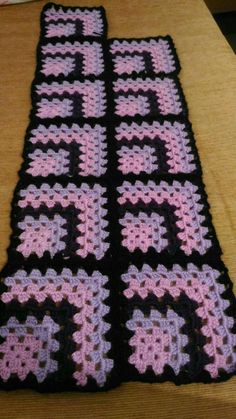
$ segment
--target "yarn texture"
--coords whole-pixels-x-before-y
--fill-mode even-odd
[[[236,372],[236,302],[227,270],[221,259],[221,249],[213,226],[202,178],[202,170],[191,125],[188,118],[188,108],[179,79],[180,65],[173,40],[169,35],[137,39],[107,39],[107,24],[104,8],[65,7],[48,2],[41,12],[41,32],[37,52],[37,65],[31,91],[32,103],[29,126],[26,131],[22,165],[12,203],[11,224],[12,229],[7,263],[1,272],[0,295],[0,389],[30,388],[39,391],[104,391],[127,381],[161,382],[169,380],[177,384],[226,380]]]

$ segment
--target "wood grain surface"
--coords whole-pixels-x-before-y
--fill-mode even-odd
[[[109,25],[109,36],[124,37],[140,37],[170,34],[174,39],[182,66],[181,80],[187,100],[204,172],[204,180],[211,204],[213,219],[224,253],[224,260],[229,269],[232,280],[236,283],[236,206],[235,202],[236,190],[236,67],[235,56],[222,35],[202,0],[123,0],[75,1],[63,1],[63,5],[90,6],[97,6],[101,4],[106,8]],[[49,419],[66,418],[98,419],[113,418],[177,418],[181,419],[204,418],[236,418],[236,377],[224,383],[204,385],[196,384],[178,387],[171,383],[157,384],[127,383],[107,393],[87,394],[73,393],[51,394],[40,394],[30,391],[0,392],[0,418],[45,418]],[[17,172],[20,166],[24,134],[27,124],[31,104],[29,90],[35,71],[35,52],[39,34],[39,13],[45,1],[0,8],[0,41],[1,45],[0,58],[1,66],[0,83],[1,87],[0,144],[0,158],[1,162],[0,179],[0,263],[2,267],[6,260],[6,249],[9,243],[10,227],[10,203],[14,187],[18,179]]]

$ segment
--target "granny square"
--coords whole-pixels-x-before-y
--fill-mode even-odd
[[[126,328],[125,335],[128,340],[127,345],[127,374],[130,379],[141,379],[145,381],[163,381],[163,379],[171,379],[177,383],[184,382],[197,381],[203,377],[210,379],[217,379],[223,372],[230,374],[234,371],[236,359],[235,349],[236,345],[235,322],[229,309],[230,302],[226,293],[225,274],[209,265],[197,266],[190,263],[185,266],[173,265],[170,269],[160,264],[154,268],[146,264],[139,268],[133,265],[121,276],[124,283],[124,296],[126,311]]]
[[[190,174],[195,173],[200,170],[198,159],[190,127],[185,123],[173,122],[165,121],[161,124],[158,120],[150,123],[146,122],[135,122],[127,123],[123,122],[115,128],[115,137],[117,141],[116,145],[118,160],[118,170],[124,175],[134,174],[139,175],[144,173],[148,174],[163,173],[178,174],[183,173]]]
[[[34,103],[34,108],[33,115],[34,115],[41,120],[46,119],[74,117],[72,118],[99,118],[104,116],[106,112],[106,97],[104,81],[100,80],[91,81],[87,80],[81,82],[77,80],[71,82],[64,80],[65,81],[48,83],[44,82],[35,84],[33,91]]]
[[[90,185],[84,183],[79,187],[71,183],[65,186],[58,183],[54,184],[49,184],[45,183],[38,187],[33,184],[19,190],[16,196],[16,210],[18,214],[13,236],[12,251],[17,255],[26,259],[33,255],[41,258],[45,255],[51,258],[56,255],[71,256],[78,256],[85,259],[88,255],[93,255],[97,261],[104,257],[109,247],[107,240],[108,234],[107,228],[108,224],[107,217],[107,204],[106,189],[98,184]]]
[[[57,4],[49,3],[43,11],[41,18],[43,22],[43,33],[44,37],[49,39],[54,38],[65,38],[72,37],[76,38],[81,37],[101,37],[106,36],[106,26],[107,28],[105,13],[104,9],[101,7],[96,8],[78,7],[65,7]]]
[[[56,389],[60,386],[59,379],[62,373],[68,375],[62,361],[65,356],[70,360],[69,364],[72,375],[68,377],[67,388],[98,388],[106,386],[107,381],[111,380],[111,374],[114,367],[114,359],[110,353],[112,342],[108,335],[111,328],[110,309],[106,302],[110,293],[107,287],[108,277],[95,270],[90,276],[82,268],[74,272],[65,267],[60,273],[52,269],[48,269],[43,273],[37,269],[27,272],[23,270],[19,270],[4,278],[4,291],[1,298],[10,314],[13,307],[19,307],[22,303],[30,312],[30,306],[33,306],[33,315],[27,315],[24,319],[11,316],[0,329],[0,335],[2,339],[0,346],[0,378],[6,387],[14,380],[17,386],[31,377],[35,385],[45,387],[50,381]],[[65,317],[55,321],[55,306],[64,313]],[[42,315],[43,308],[48,301],[52,302],[47,315]],[[59,331],[64,329],[63,336],[64,342],[68,341],[69,345],[63,344]],[[34,315],[35,309],[40,314],[40,318]],[[68,309],[64,310],[65,303]]]
[[[57,177],[62,175],[69,177],[78,175],[83,177],[88,176],[99,177],[106,173],[107,167],[107,136],[106,127],[99,124],[89,125],[90,124],[79,125],[75,123],[63,124],[33,124],[28,130],[24,152],[25,160],[23,165],[22,172],[34,178],[41,177],[45,178],[52,175]]]
[[[172,39],[168,36],[164,37],[160,37],[143,39],[114,39],[110,41],[110,46],[109,50],[111,55],[111,59],[113,66],[113,70],[114,74],[119,76],[126,75],[138,75],[142,74],[151,75],[156,75],[160,73],[166,74],[177,73],[180,68],[174,45]]]
[[[44,77],[52,77],[57,78],[62,76],[66,77],[70,76],[75,77],[100,76],[104,71],[104,56],[102,43],[97,41],[82,41],[84,42],[74,41],[58,42],[54,41],[42,45],[39,50],[40,58],[38,65],[37,72]]]
[[[114,104],[114,115],[120,117],[150,116],[155,117],[159,115],[167,116],[172,115],[181,116],[187,113],[184,107],[184,99],[180,89],[179,81],[171,77],[157,78],[144,77],[146,78],[137,77],[139,78],[128,78],[124,79],[120,78],[113,82]]]
[[[192,182],[188,181],[180,182],[176,180],[172,182],[161,181],[157,183],[150,181],[146,183],[139,181],[132,183],[125,181],[122,185],[117,188],[118,193],[120,234],[122,247],[131,254],[137,250],[139,255],[145,255],[149,250],[154,254],[164,251],[170,254],[180,254],[189,256],[195,254],[204,255],[213,247],[218,247],[215,240],[214,234],[207,211],[207,207],[203,198],[201,188]]]

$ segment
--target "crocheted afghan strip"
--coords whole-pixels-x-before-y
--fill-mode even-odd
[[[41,16],[41,33],[37,53],[37,65],[32,90],[32,109],[25,139],[22,164],[12,204],[12,232],[8,254],[8,261],[1,274],[0,295],[0,387],[5,389],[32,388],[41,391],[59,391],[64,390],[97,391],[110,389],[123,381],[136,380],[150,382],[172,381],[176,384],[225,380],[236,372],[236,302],[227,270],[221,260],[221,251],[212,222],[204,186],[201,177],[202,172],[183,92],[178,77],[180,66],[173,41],[169,36],[140,39],[106,39],[107,26],[104,9],[67,7],[50,3],[43,8]]]
[[[100,179],[107,170],[107,124],[103,117],[107,111],[107,100],[105,74],[104,41],[106,34],[106,20],[103,8],[73,8],[49,4],[44,7],[41,17],[41,34],[37,52],[38,63],[32,89],[32,105],[31,120],[25,137],[24,160],[20,173],[20,180],[15,191],[12,210],[12,232],[8,263],[2,271],[0,326],[0,386],[7,389],[30,387],[42,391],[60,391],[65,389],[94,391],[107,389],[119,383],[122,378],[117,374],[119,349],[115,344],[117,309],[113,303],[114,291],[111,285],[111,270],[108,203],[108,188]]]

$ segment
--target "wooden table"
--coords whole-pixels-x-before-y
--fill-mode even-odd
[[[181,80],[190,110],[190,114],[204,171],[204,179],[212,208],[213,219],[224,253],[224,260],[230,271],[231,278],[236,282],[236,207],[235,203],[236,189],[236,174],[235,170],[236,154],[236,60],[232,51],[216,25],[207,8],[202,0],[93,0],[75,1],[69,0],[65,5],[99,6],[101,2],[106,9],[109,26],[109,36],[126,37],[140,37],[170,34],[174,38],[183,69],[181,73]],[[177,387],[171,383],[158,384],[128,383],[107,393],[91,394],[69,393],[40,395],[32,391],[19,391],[8,393],[0,393],[0,415],[3,419],[12,418],[45,418],[49,419],[66,418],[96,419],[115,418],[180,418],[236,418],[236,377],[227,382],[207,385],[197,384]],[[5,264],[10,232],[9,217],[10,203],[17,180],[17,171],[20,167],[24,133],[27,125],[30,106],[29,88],[35,72],[35,51],[39,33],[39,13],[45,1],[0,8],[1,80],[0,157],[1,161],[0,182],[0,235],[0,265]]]
[[[204,0],[211,12],[212,13],[222,13],[236,11],[236,1],[234,0]]]

